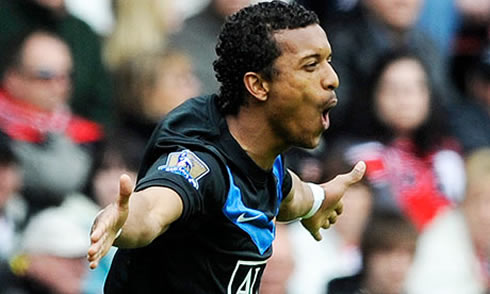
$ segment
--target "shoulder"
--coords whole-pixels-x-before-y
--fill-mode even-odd
[[[173,140],[191,139],[198,140],[206,140],[206,138],[217,136],[219,133],[219,126],[223,119],[216,106],[214,95],[191,98],[170,112],[158,125],[153,139],[156,141],[167,140],[170,138]]]
[[[193,215],[199,215],[207,212],[211,209],[215,209],[223,204],[225,199],[228,185],[228,177],[224,166],[212,153],[204,150],[195,150],[189,149],[184,146],[180,146],[172,151],[161,153],[160,157],[147,167],[143,161],[143,168],[138,176],[138,180],[135,191],[139,191],[151,187],[166,187],[175,191],[182,200],[184,209],[182,215],[181,220],[185,222]]]
[[[184,146],[180,146],[170,152],[164,153],[155,161],[151,165],[146,171],[140,171],[137,189],[140,190],[149,186],[158,186],[170,183],[180,186],[184,190],[201,193],[205,193],[216,189],[225,187],[227,185],[226,168],[221,161],[216,158],[213,153],[205,150],[195,150],[189,149]]]

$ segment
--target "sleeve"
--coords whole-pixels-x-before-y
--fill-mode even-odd
[[[136,185],[135,191],[140,191],[153,186],[167,187],[173,190],[181,197],[183,204],[183,212],[179,222],[185,222],[194,216],[204,214],[208,211],[214,209],[213,205],[216,205],[224,201],[226,194],[227,181],[220,164],[216,158],[210,153],[193,151],[181,148],[173,152],[162,154],[140,178]]]

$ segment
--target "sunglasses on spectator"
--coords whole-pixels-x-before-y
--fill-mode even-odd
[[[72,80],[74,76],[74,72],[73,71],[62,73],[58,73],[55,71],[50,70],[46,69],[41,69],[37,70],[22,70],[21,73],[26,77],[33,80],[42,81],[65,80]]]

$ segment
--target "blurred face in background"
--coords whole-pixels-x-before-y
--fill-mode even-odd
[[[33,254],[29,256],[30,263],[28,269],[28,275],[41,283],[53,293],[74,294],[80,294],[83,278],[87,270],[87,262],[84,257],[76,258],[67,258],[44,254]]]
[[[411,246],[399,246],[386,250],[373,252],[369,257],[365,266],[367,274],[366,281],[366,285],[368,289],[368,293],[385,294],[402,294],[404,285],[405,279],[412,264],[415,251]]]
[[[28,103],[44,111],[52,111],[62,104],[66,103],[69,98],[71,90],[72,61],[69,49],[65,43],[51,36],[40,33],[34,33],[26,42],[23,51],[21,64],[14,70],[10,71],[7,75],[5,88],[14,98],[23,100]]]
[[[159,66],[156,70],[155,79],[153,83],[144,94],[145,98],[143,102],[144,111],[147,116],[154,120],[159,120],[178,105],[190,98],[197,96],[200,91],[200,84],[197,78],[194,74],[193,67],[190,60],[187,56],[176,53],[172,53],[160,61]]]
[[[415,23],[418,19],[424,0],[365,0],[364,2],[371,12],[387,25],[391,28],[397,31],[404,31],[408,30],[415,25]]]
[[[242,8],[248,5],[253,1],[249,0],[213,0],[213,5],[215,9],[215,11],[219,14],[223,16],[228,16],[236,12]]]
[[[407,58],[403,58],[396,61],[387,66],[380,78],[376,89],[374,101],[376,114],[381,121],[394,131],[397,137],[404,136],[408,136],[423,123],[429,115],[430,107],[430,92],[426,73],[422,65],[416,60]]]
[[[119,193],[119,178],[124,173],[130,176],[134,184],[136,183],[137,174],[137,170],[133,170],[127,167],[121,154],[116,150],[107,149],[105,152],[102,165],[96,169],[92,183],[94,196],[97,203],[100,207],[104,207],[115,201],[116,197]]]

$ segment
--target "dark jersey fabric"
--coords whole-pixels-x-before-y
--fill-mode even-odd
[[[147,146],[135,190],[141,190],[153,186],[170,187],[181,196],[184,208],[182,216],[172,224],[167,232],[157,238],[148,246],[136,249],[118,249],[105,285],[105,293],[257,293],[266,261],[271,255],[275,229],[274,223],[281,201],[289,192],[292,186],[290,174],[286,171],[282,156],[277,157],[272,170],[266,171],[256,165],[229,133],[226,122],[215,105],[215,95],[190,99],[170,113],[156,128]]]

